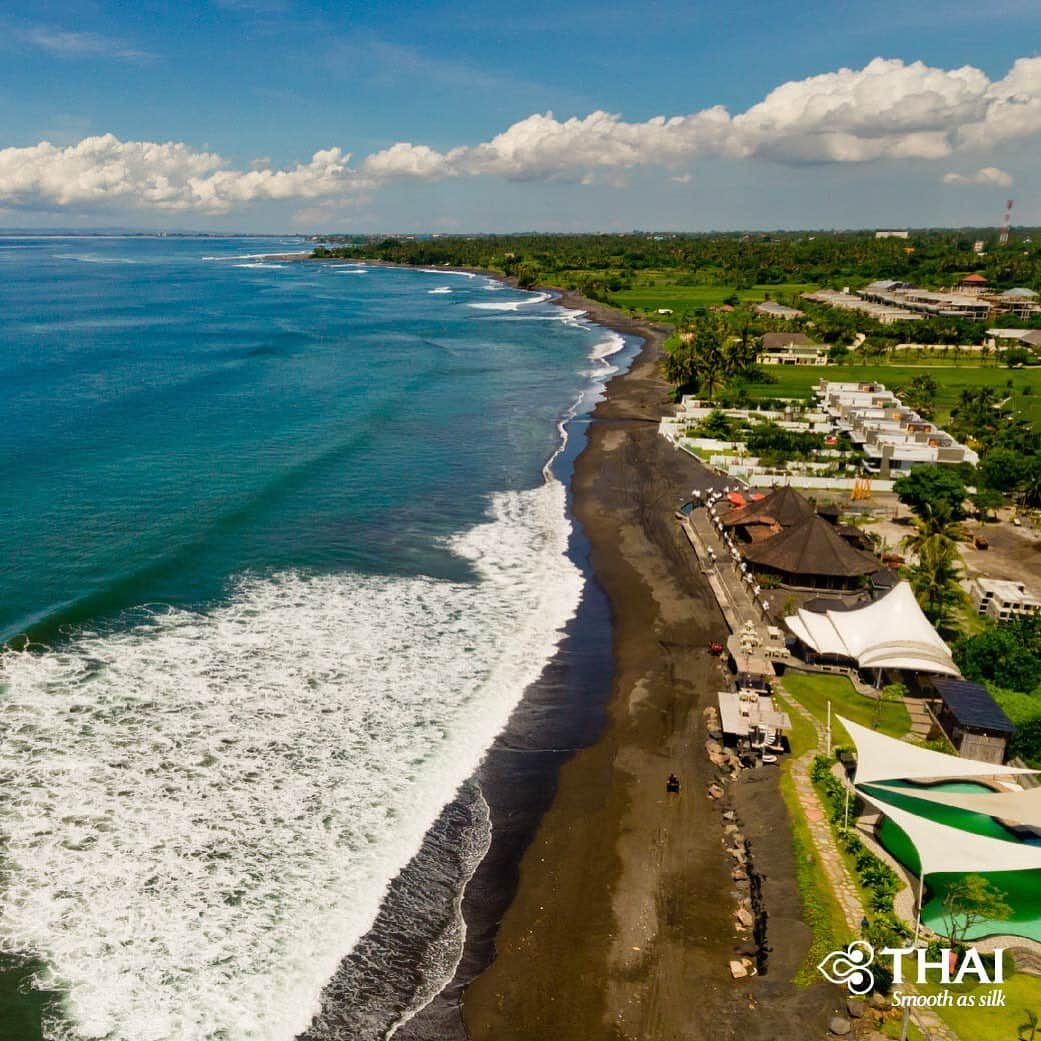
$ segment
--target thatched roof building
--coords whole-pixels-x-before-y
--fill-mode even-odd
[[[762,498],[740,508],[729,511],[720,519],[724,527],[736,530],[738,537],[748,542],[760,542],[770,538],[814,514],[814,508],[804,496],[789,486],[779,486]]]
[[[879,570],[883,565],[875,557],[854,548],[837,532],[835,527],[811,511],[809,515],[765,541],[755,542],[742,550],[743,558],[758,571],[777,575],[783,584],[807,588],[849,589],[859,586],[863,577]]]

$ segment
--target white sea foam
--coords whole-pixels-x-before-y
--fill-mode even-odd
[[[455,270],[443,268],[417,268],[418,272],[450,276],[454,276],[465,277],[469,279],[477,278],[476,274],[472,272]]]
[[[264,259],[273,255],[272,250],[266,253],[211,255],[205,255],[200,258],[204,261],[260,260]],[[278,256],[310,256],[313,251],[309,250],[302,251],[279,251]]]
[[[606,339],[594,345],[588,356],[592,360],[604,360],[619,352],[624,348],[626,343],[625,339],[622,335],[609,330]]]
[[[125,631],[84,635],[60,650],[7,652],[1,660],[0,822],[7,875],[0,911],[5,949],[39,957],[51,967],[44,983],[62,990],[72,1033],[51,1024],[49,1036],[112,1041],[288,1041],[308,1024],[323,986],[374,919],[388,883],[417,851],[430,824],[475,767],[529,684],[536,680],[581,597],[582,576],[565,555],[569,533],[563,486],[553,480],[538,489],[495,495],[489,520],[454,538],[451,549],[473,566],[476,581],[288,573],[243,581],[224,604],[207,613],[174,610]]]
[[[54,259],[70,260],[90,264],[121,265],[131,265],[139,262],[130,258],[109,256],[101,254],[91,253],[76,254],[72,253],[63,253],[61,254],[51,254]]]
[[[250,263],[233,264],[234,268],[247,269],[280,269],[285,267],[285,265],[276,263],[264,262],[252,262]]]
[[[452,292],[452,287],[444,286],[442,287],[438,287],[427,291],[429,295],[448,294]]]
[[[334,270],[338,274],[360,275],[364,275],[368,273],[367,267],[363,266],[351,266],[349,267],[338,267]]]
[[[518,300],[502,302],[478,302],[467,305],[474,309],[492,311],[517,311],[522,307],[531,306],[547,302],[551,299],[551,295],[547,293],[538,293],[533,296]]]

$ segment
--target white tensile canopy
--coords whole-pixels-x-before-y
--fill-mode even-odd
[[[856,610],[818,613],[803,609],[785,619],[788,628],[805,644],[818,653],[852,659],[861,668],[901,669],[955,676],[959,675],[948,648],[923,613],[908,582],[900,582],[884,597]]]
[[[1041,847],[1027,845],[1012,839],[1008,841],[979,835],[938,823],[875,799],[861,791],[861,796],[902,829],[917,849],[921,866],[920,876],[938,872],[965,873],[978,873],[1036,869],[1041,868]]]
[[[856,745],[857,756],[856,785],[872,784],[880,781],[980,777],[1032,774],[1040,771],[1001,765],[964,758],[934,751],[890,737],[841,717],[837,717]]]
[[[1041,787],[1019,791],[966,793],[949,792],[913,787],[909,788],[880,784],[877,789],[899,796],[904,796],[954,808],[968,811],[1033,828],[1041,828]]]

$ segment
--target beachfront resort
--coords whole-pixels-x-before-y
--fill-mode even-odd
[[[877,946],[968,945],[992,958],[999,948],[1023,975],[1041,971],[1041,793],[1036,770],[1010,751],[1016,728],[983,683],[964,678],[950,646],[926,615],[909,580],[867,539],[863,503],[815,503],[790,484],[761,490],[749,485],[707,483],[677,515],[731,632],[725,644],[713,649],[722,661],[717,706],[706,712],[706,753],[718,773],[707,794],[733,828],[730,789],[746,771],[783,769],[796,839],[810,844],[817,867],[803,885],[824,890],[831,910],[823,943],[868,939]],[[725,840],[738,893],[734,923],[759,943],[729,963],[735,981],[764,969],[768,910],[754,898],[755,857],[730,833]],[[977,613],[1000,620],[1035,615],[1041,605],[1025,584],[979,577],[967,581]],[[853,997],[831,1025],[839,1036],[865,1017],[886,1029],[889,999],[869,1004],[867,994]],[[917,1008],[908,1016],[921,1037],[953,1037],[954,1029],[935,1011]],[[932,984],[898,987],[900,993],[928,993]]]

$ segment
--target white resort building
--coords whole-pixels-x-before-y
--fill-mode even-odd
[[[1019,616],[1035,615],[1041,612],[1041,600],[1028,591],[1023,583],[1014,581],[976,577],[969,582],[969,597],[979,615],[988,617],[995,621],[1006,621]]]

